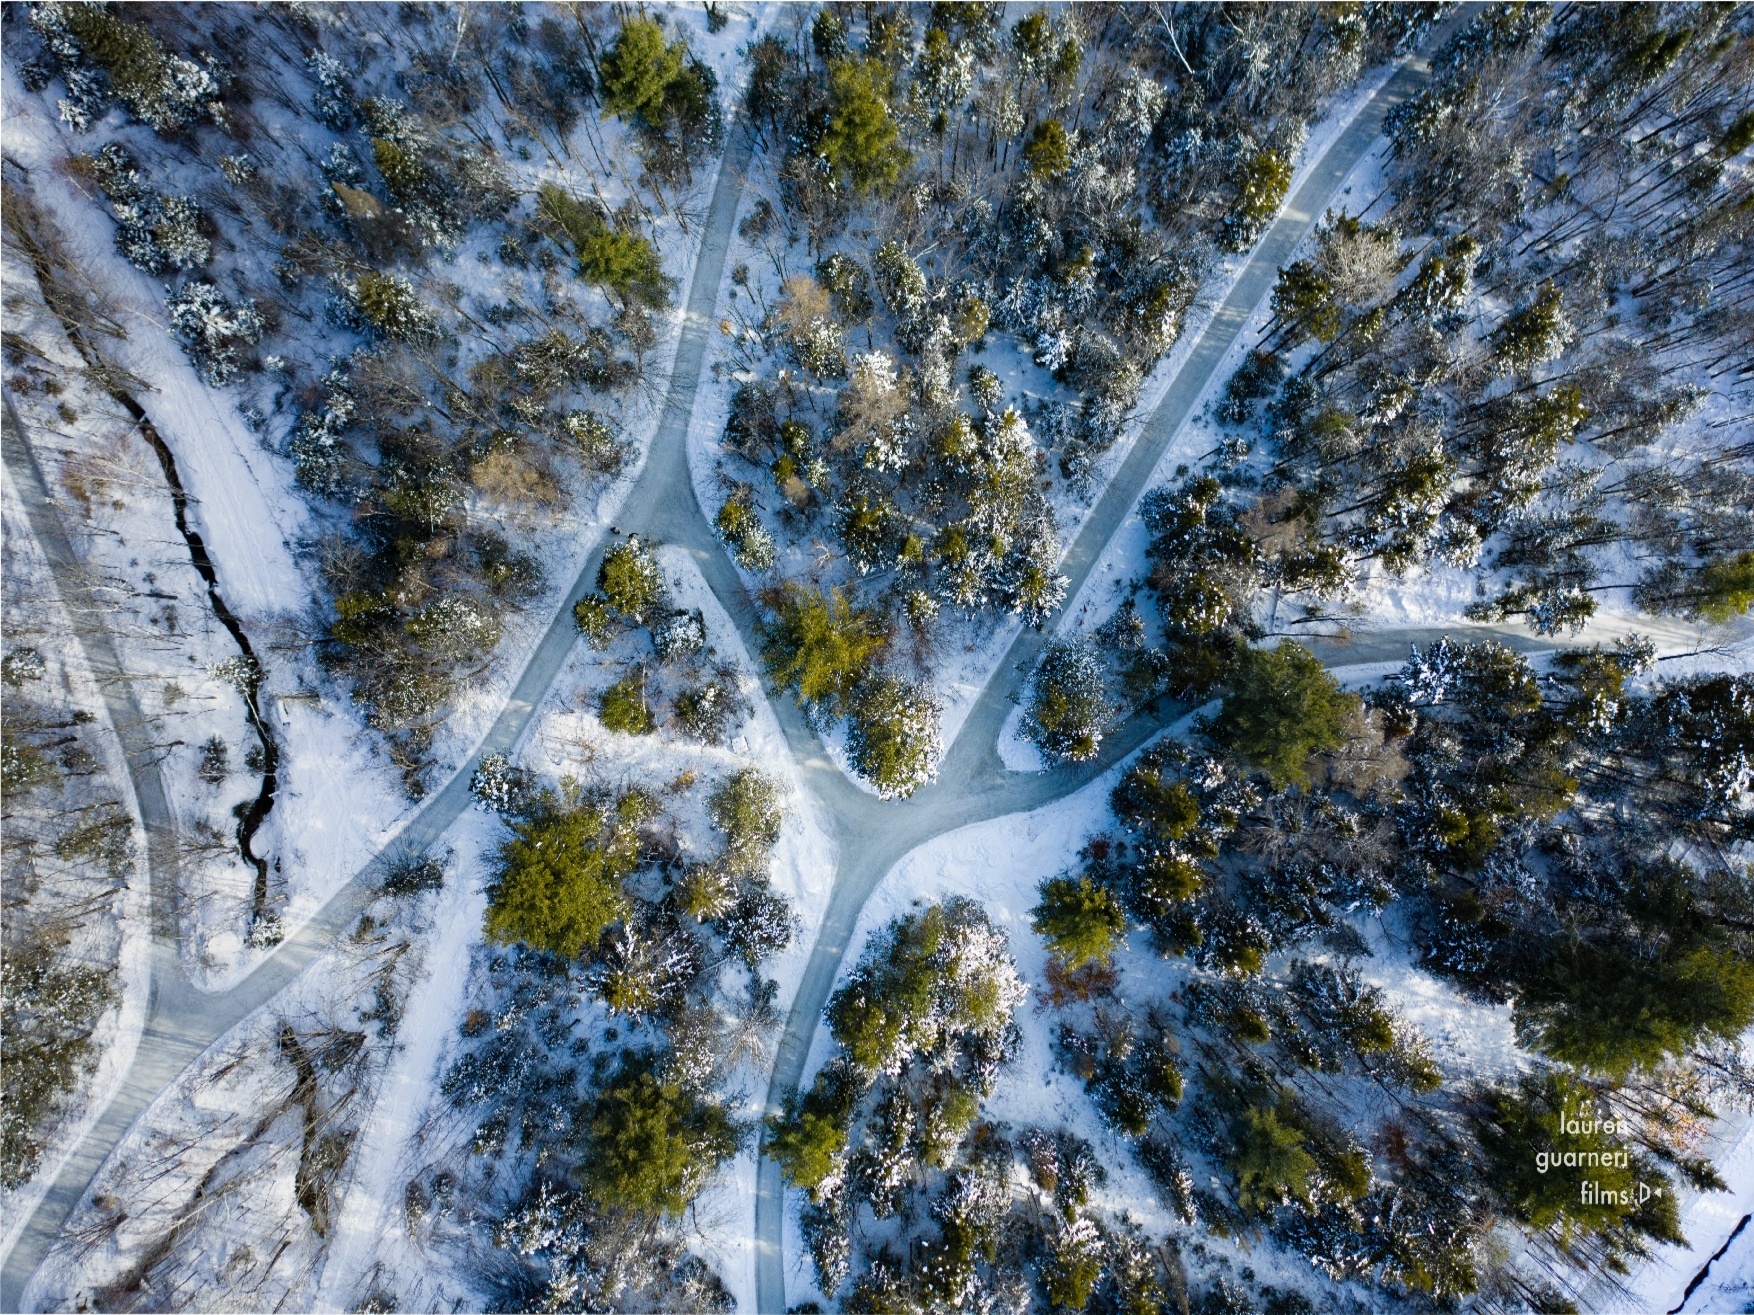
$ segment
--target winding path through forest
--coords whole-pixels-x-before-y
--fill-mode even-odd
[[[148,837],[153,909],[150,1004],[140,1048],[118,1092],[63,1166],[6,1258],[0,1278],[0,1310],[16,1311],[48,1249],[117,1144],[141,1114],[208,1046],[281,991],[355,922],[390,866],[430,849],[472,802],[469,783],[482,756],[513,751],[576,641],[571,604],[593,590],[605,544],[599,544],[567,592],[500,714],[477,749],[409,819],[395,838],[253,972],[226,992],[207,993],[192,986],[180,969],[176,939],[176,855],[170,812],[144,721],[97,616],[69,608],[124,745]],[[1036,809],[1075,791],[1145,743],[1167,720],[1138,716],[1109,737],[1096,761],[1032,774],[1006,771],[997,754],[997,736],[1048,634],[1025,629],[996,667],[947,752],[937,779],[905,801],[882,801],[858,787],[837,768],[789,698],[771,702],[802,777],[828,820],[839,859],[830,900],[778,1046],[766,1107],[778,1109],[800,1080],[822,1012],[860,911],[885,874],[909,851],[940,834],[994,817]],[[1416,92],[1429,73],[1422,59],[1411,56],[1370,98],[1321,157],[1254,252],[1081,528],[1063,562],[1073,598],[1137,500],[1159,460],[1286,260],[1379,135],[1387,111]],[[699,507],[689,471],[687,437],[744,180],[753,153],[752,134],[734,130],[711,197],[663,411],[646,460],[616,519],[621,528],[681,547],[691,555],[753,653],[756,607]],[[64,597],[77,597],[84,577],[8,396],[4,414],[4,464]],[[784,1311],[783,1182],[776,1163],[760,1160],[755,1217],[758,1309]],[[1392,660],[1441,633],[1478,628],[1530,651],[1554,646],[1515,632],[1485,627],[1451,627],[1446,630],[1394,630],[1310,643],[1330,666]]]

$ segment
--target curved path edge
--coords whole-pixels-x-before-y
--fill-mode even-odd
[[[151,756],[137,753],[144,725],[108,635],[92,623],[79,629],[111,709],[126,750],[148,832],[153,934],[148,1017],[135,1060],[104,1113],[74,1149],[0,1265],[0,1311],[20,1311],[30,1284],[63,1226],[143,1110],[213,1043],[292,982],[364,911],[391,866],[427,851],[471,804],[470,781],[482,756],[513,750],[576,641],[571,605],[594,588],[605,545],[600,543],[580,569],[491,728],[464,762],[379,851],[250,974],[224,993],[204,993],[187,980],[177,959],[175,842],[161,774]],[[677,463],[686,486],[686,438],[742,185],[753,149],[751,134],[734,125],[713,189],[660,421],[643,467],[623,505],[622,519],[662,521],[661,508],[674,501]],[[8,395],[5,408],[4,458],[31,524],[58,578],[76,589],[83,570],[59,519],[53,500]]]
[[[1312,168],[1253,252],[1080,529],[1060,566],[1069,579],[1067,599],[1075,598],[1112,536],[1129,514],[1163,456],[1260,302],[1271,292],[1281,262],[1290,257],[1380,135],[1388,112],[1418,92],[1431,72],[1422,53],[1414,53],[1370,97]],[[990,676],[945,757],[938,781],[917,796],[930,812],[935,796],[962,788],[957,826],[1039,806],[1092,780],[1149,739],[1164,722],[1158,718],[1136,718],[1108,741],[1096,762],[1020,778],[1006,771],[997,754],[997,737],[1015,696],[1052,632],[1025,628]],[[896,861],[926,837],[891,815],[887,825],[843,858],[824,919],[778,1046],[765,1109],[775,1114],[798,1089],[822,1013],[863,904]],[[757,1168],[756,1227],[757,1308],[765,1315],[786,1311],[783,1250],[785,1186],[778,1164],[761,1154]],[[1429,36],[1421,49],[1433,49],[1468,16],[1473,6],[1465,6]]]

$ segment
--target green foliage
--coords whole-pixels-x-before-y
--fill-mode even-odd
[[[1570,342],[1575,332],[1565,315],[1562,295],[1552,282],[1543,285],[1533,300],[1520,307],[1496,328],[1490,336],[1497,368],[1506,373],[1527,374],[1540,365],[1558,356]]]
[[[0,1184],[11,1190],[27,1182],[36,1171],[42,1147],[39,1138],[77,1082],[91,1055],[90,1033],[115,994],[106,973],[62,959],[51,946],[39,942],[9,947],[0,966],[0,1093]]]
[[[1319,660],[1300,644],[1288,641],[1273,649],[1247,649],[1232,677],[1232,687],[1210,729],[1214,740],[1267,773],[1277,787],[1308,782],[1305,764],[1312,755],[1341,745],[1346,721],[1359,705],[1357,696],[1344,691],[1323,669]]]
[[[1746,551],[1704,565],[1690,575],[1682,592],[1686,613],[1714,623],[1723,623],[1738,615],[1745,615],[1754,601],[1754,551]]]
[[[571,244],[580,277],[613,293],[625,306],[642,305],[658,309],[668,305],[672,281],[663,274],[661,256],[649,238],[621,226],[612,226],[599,208],[578,200],[554,184],[543,184],[538,191],[538,213]]]
[[[1292,1199],[1303,1201],[1309,1198],[1310,1180],[1318,1164],[1305,1145],[1304,1135],[1298,1125],[1290,1098],[1281,1095],[1277,1100],[1264,1099],[1245,1105],[1233,1123],[1232,1131],[1236,1148],[1229,1165],[1237,1180],[1237,1200],[1245,1210],[1266,1212]]]
[[[1556,1070],[1524,1077],[1515,1088],[1495,1088],[1484,1095],[1475,1125],[1486,1160],[1487,1183],[1519,1222],[1532,1231],[1552,1230],[1568,1245],[1580,1237],[1599,1237],[1615,1248],[1635,1245],[1639,1237],[1683,1245],[1674,1195],[1661,1171],[1626,1146],[1625,1127],[1599,1111],[1594,1091],[1579,1080]]]
[[[819,1073],[809,1090],[800,1097],[789,1099],[784,1114],[769,1116],[765,1154],[779,1164],[789,1183],[815,1195],[823,1182],[838,1171],[844,1159],[848,1137],[860,1089],[855,1077],[840,1064],[831,1063]]]
[[[1308,261],[1298,261],[1280,270],[1272,301],[1274,315],[1288,326],[1284,347],[1294,347],[1305,335],[1321,342],[1329,342],[1338,335],[1344,323],[1343,313],[1329,281]]]
[[[581,1185],[598,1205],[606,1210],[675,1216],[684,1212],[721,1163],[736,1153],[741,1133],[722,1107],[674,1083],[662,1082],[645,1063],[630,1059],[590,1105],[587,1126],[588,1151],[580,1166]]]
[[[1111,891],[1092,882],[1088,877],[1061,877],[1045,881],[1040,888],[1041,902],[1031,911],[1033,928],[1068,967],[1075,968],[1091,962],[1106,963],[1126,933],[1126,918],[1119,901]]]
[[[899,144],[899,129],[891,117],[887,97],[889,71],[874,61],[841,60],[830,66],[828,120],[815,148],[836,174],[844,176],[857,194],[894,185],[911,161],[911,153]]]
[[[775,616],[761,630],[762,658],[769,676],[780,688],[794,691],[801,707],[820,713],[841,713],[851,709],[853,693],[883,652],[887,643],[887,629],[879,615],[854,608],[838,587],[825,594],[789,580],[766,596]]]
[[[1619,1076],[1633,1069],[1654,1069],[1706,1037],[1734,1038],[1754,1022],[1754,967],[1730,948],[1701,943],[1698,928],[1674,928],[1657,944],[1620,943],[1564,938],[1546,945],[1536,968],[1518,995],[1516,1010],[1518,1031],[1560,1062]]]
[[[629,18],[622,23],[615,39],[600,60],[602,117],[641,118],[652,124],[660,122],[668,88],[682,76],[687,47],[680,42],[666,44],[660,24],[644,18]]]
[[[1268,147],[1259,151],[1247,159],[1242,171],[1236,208],[1226,221],[1228,244],[1233,251],[1244,251],[1257,239],[1278,212],[1288,193],[1293,171],[1289,157]]]
[[[517,826],[515,837],[501,846],[489,886],[485,930],[487,937],[504,944],[521,943],[571,960],[594,947],[604,930],[627,915],[630,904],[621,884],[637,869],[640,808],[627,795],[613,807],[585,803],[567,811],[545,812]]]
[[[200,110],[223,122],[223,112],[217,101],[219,84],[211,69],[170,54],[145,27],[129,22],[104,4],[74,3],[38,6],[31,23],[47,35],[58,29],[75,40],[85,58],[108,75],[108,91],[136,116],[161,134],[183,129]],[[68,77],[69,100],[63,102],[63,113],[78,130],[86,130],[102,103],[86,77]]]
[[[1025,735],[1051,760],[1087,761],[1095,757],[1113,719],[1100,660],[1089,640],[1054,641],[1047,644],[1031,683],[1031,694],[1024,722]]]
[[[58,779],[58,772],[50,757],[11,725],[0,725],[0,787],[7,795],[17,797]]]
[[[645,693],[645,672],[642,666],[606,688],[599,697],[598,704],[599,719],[605,728],[613,732],[632,735],[650,734],[655,728],[655,719],[647,703]]]
[[[852,1064],[864,1074],[897,1073],[917,1055],[953,1060],[956,1046],[967,1036],[1001,1037],[1023,992],[1001,935],[992,929],[983,910],[969,899],[953,899],[896,920],[873,941],[849,979],[830,1001],[827,1014],[832,1031]]]
[[[358,277],[355,294],[359,313],[365,321],[388,337],[403,341],[419,341],[432,335],[432,321],[407,279],[366,270]]]
[[[1023,158],[1033,172],[1046,177],[1052,177],[1064,172],[1071,164],[1070,144],[1063,125],[1057,118],[1047,118],[1031,132],[1022,152]]]
[[[745,768],[728,778],[717,787],[709,798],[709,812],[716,827],[725,835],[727,850],[736,871],[754,871],[765,867],[767,853],[778,841],[784,816],[779,784],[754,768]]]
[[[846,747],[855,770],[874,785],[883,798],[906,797],[934,777],[943,751],[938,721],[940,708],[923,685],[908,682],[888,673],[880,673],[859,686],[852,708]]]
[[[599,649],[606,648],[612,636],[614,627],[610,605],[602,596],[593,594],[580,599],[574,604],[573,613],[576,628],[592,648]]]
[[[666,602],[666,592],[662,573],[650,548],[635,536],[630,536],[626,541],[618,544],[606,553],[598,573],[598,587],[608,605],[635,624],[644,624],[649,616],[662,609]]]
[[[759,573],[772,570],[775,560],[775,543],[764,527],[749,494],[728,498],[717,515],[716,526],[720,534],[733,549],[738,565],[748,571]]]

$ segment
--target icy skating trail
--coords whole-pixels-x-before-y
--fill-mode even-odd
[[[145,726],[96,617],[82,618],[78,636],[99,673],[125,746],[149,839],[153,944],[150,1012],[139,1053],[117,1095],[65,1165],[7,1256],[0,1277],[0,1310],[20,1310],[30,1280],[66,1220],[135,1118],[206,1048],[284,988],[353,924],[392,864],[430,849],[471,803],[469,782],[482,755],[512,752],[576,640],[570,607],[593,588],[604,548],[600,545],[578,575],[486,738],[392,841],[271,957],[228,992],[197,991],[180,972],[175,939],[176,858],[170,818],[157,765],[146,749]],[[766,1101],[771,1112],[796,1090],[826,1001],[861,909],[888,871],[914,847],[973,822],[1030,811],[1073,792],[1143,745],[1174,716],[1134,719],[1109,738],[1097,760],[1028,775],[1007,771],[997,752],[997,736],[1048,635],[1026,629],[997,666],[950,746],[936,780],[905,801],[882,802],[843,775],[789,698],[770,701],[800,775],[831,822],[838,860],[832,895],[780,1041]],[[1126,516],[1273,279],[1380,133],[1387,111],[1416,92],[1429,71],[1415,56],[1371,96],[1318,162],[1254,251],[1062,561],[1073,598]],[[686,442],[743,182],[753,152],[752,134],[735,129],[711,197],[664,409],[646,461],[617,518],[620,528],[676,546],[689,554],[753,652],[757,625],[756,607],[713,533],[690,478]],[[81,572],[8,399],[5,411],[5,464],[64,593],[75,587]],[[755,1217],[757,1304],[761,1312],[786,1310],[782,1259],[783,1183],[776,1163],[760,1162]],[[1463,626],[1440,630],[1377,631],[1353,639],[1312,639],[1311,645],[1332,667],[1399,659],[1413,643],[1464,630],[1487,632],[1525,651],[1555,647],[1510,629]]]

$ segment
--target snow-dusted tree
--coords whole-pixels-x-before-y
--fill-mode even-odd
[[[112,98],[161,135],[175,133],[203,115],[224,126],[225,116],[217,67],[210,56],[202,63],[169,53],[152,33],[103,4],[47,0],[32,7],[29,22],[43,40],[47,53],[66,84],[68,95],[58,103],[62,119],[76,131],[88,131]]]
[[[667,592],[661,569],[649,545],[638,537],[630,535],[625,542],[617,544],[606,552],[598,573],[598,588],[610,606],[636,625],[644,624],[649,615],[656,615],[667,602]]]
[[[753,490],[745,486],[724,502],[716,519],[716,525],[720,534],[732,548],[739,566],[753,573],[763,573],[772,569],[775,561],[775,545],[772,537],[761,522],[753,504]]]
[[[849,723],[847,746],[854,770],[874,785],[883,798],[907,797],[935,777],[942,754],[939,707],[925,688],[884,672],[866,681],[855,696]]]
[[[215,388],[231,381],[242,367],[242,349],[259,342],[266,324],[253,302],[246,300],[234,305],[212,283],[193,280],[178,291],[167,305],[171,326],[205,380]]]
[[[1102,662],[1089,639],[1053,640],[1045,648],[1032,679],[1030,697],[1023,725],[1026,735],[1050,760],[1085,761],[1094,758],[1114,717],[1107,693]]]
[[[366,270],[348,289],[359,316],[370,327],[385,336],[400,341],[417,343],[429,340],[437,330],[433,316],[421,303],[410,281],[403,276]]]

